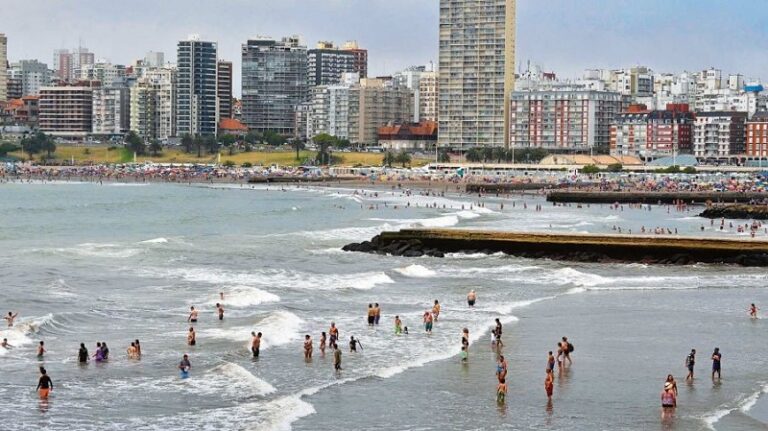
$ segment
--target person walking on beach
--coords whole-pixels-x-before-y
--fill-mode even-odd
[[[37,349],[37,356],[38,360],[43,359],[44,355],[46,352],[46,350],[44,346],[44,341],[40,341],[38,346]]]
[[[374,323],[375,325],[379,325],[379,323],[381,316],[381,312],[380,307],[378,303],[375,303],[374,308],[375,313],[374,316]]]
[[[375,310],[372,303],[370,303],[368,308],[367,315],[367,322],[369,327],[373,327],[374,326],[375,316]]]
[[[441,307],[437,299],[436,301],[435,299],[434,304],[432,309],[432,313],[434,317],[434,321],[437,322],[441,309]]]
[[[193,327],[190,327],[189,330],[187,337],[187,344],[190,346],[195,346],[196,344],[196,335],[195,331]]]
[[[53,383],[50,377],[49,377],[45,368],[41,366],[39,369],[41,375],[39,378],[36,390],[38,392],[40,399],[44,400],[48,399],[50,393],[53,389]]]
[[[257,335],[255,332],[252,332],[251,351],[254,358],[258,358],[259,356],[260,345],[262,334],[260,331]]]
[[[553,400],[552,399],[554,384],[554,376],[552,368],[547,368],[546,373],[544,385],[545,391],[549,401]]]
[[[468,293],[467,298],[468,306],[470,307],[474,307],[476,300],[477,296],[475,290],[473,289]]]
[[[311,359],[313,347],[311,338],[309,334],[307,334],[306,336],[305,334],[304,349],[304,355],[305,359]]]
[[[751,318],[756,319],[758,318],[757,311],[758,313],[759,307],[758,309],[754,303],[752,303],[748,311]]]
[[[424,324],[426,333],[430,334],[432,333],[433,319],[432,315],[430,311],[425,311],[423,317]]]
[[[715,374],[717,374],[717,379],[720,380],[721,378],[721,363],[722,355],[720,352],[719,348],[715,348],[711,358],[712,360],[712,379],[715,380]]]
[[[18,316],[18,312],[15,313],[15,314],[9,311],[7,316],[6,316],[3,318],[7,321],[7,325],[10,329],[10,327],[13,327],[15,318],[19,317]]]
[[[497,386],[497,403],[500,404],[504,404],[507,393],[507,386],[506,382],[504,378],[501,378]]]
[[[189,315],[187,321],[191,323],[196,323],[198,320],[198,312],[193,305],[192,307],[191,305]]]
[[[221,321],[223,320],[224,316],[224,310],[223,305],[219,304],[221,303],[216,303],[216,307],[218,315],[218,319]]]
[[[333,342],[334,354],[334,368],[337,372],[342,370],[341,366],[342,360],[342,353],[337,344]]]
[[[695,360],[696,350],[692,349],[690,354],[686,357],[685,364],[688,370],[688,373],[686,377],[686,381],[689,380],[693,380],[694,378],[694,372]]]
[[[187,354],[184,354],[183,357],[178,366],[178,368],[180,371],[180,376],[183,380],[189,377],[189,373],[191,369],[191,363]]]

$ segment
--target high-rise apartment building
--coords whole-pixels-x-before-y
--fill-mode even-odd
[[[351,40],[353,41],[348,41],[343,45],[342,49],[353,54],[355,59],[354,62],[354,68],[352,72],[357,73],[360,78],[367,78],[368,74],[368,53],[367,49],[360,48],[357,41]]]
[[[7,58],[7,38],[4,33],[0,33],[0,102],[8,101],[8,81]]]
[[[75,86],[44,87],[40,89],[39,110],[39,127],[41,131],[57,136],[68,137],[83,137],[91,133],[92,125],[93,91],[91,83],[81,83]]]
[[[86,64],[82,64],[78,67],[74,69],[73,76],[73,80],[78,81],[89,81],[96,80],[101,82],[103,86],[110,86],[114,81],[119,81],[126,76],[126,68],[122,65],[115,65],[105,61],[98,61],[100,62]]]
[[[75,80],[79,79],[75,75],[76,71],[81,68],[88,65],[93,65],[95,62],[95,54],[90,52],[87,48],[80,46],[74,49],[71,55],[72,57],[72,73]]]
[[[768,112],[763,111],[755,114],[746,124],[746,152],[747,156],[752,157],[764,158],[768,157]]]
[[[357,72],[357,58],[354,52],[349,50],[342,50],[334,46],[333,42],[326,42],[320,41],[315,49],[307,50],[308,86],[327,85],[339,84],[343,73],[350,73]]]
[[[176,135],[176,68],[164,68],[160,69],[146,69],[143,74],[130,89],[130,130],[134,131],[146,142],[160,141]]]
[[[70,53],[68,49],[58,49],[54,50],[53,59],[53,71],[60,81],[69,82],[72,78],[73,69],[72,58],[72,53]]]
[[[419,81],[418,90],[418,122],[430,121],[437,122],[438,118],[438,96],[439,92],[438,83],[438,74],[435,72],[425,72]]]
[[[11,64],[11,68],[8,75],[12,78],[19,79],[21,84],[21,92],[22,96],[34,95],[38,95],[41,87],[49,86],[51,82],[50,72],[46,64],[42,63],[37,60],[23,60]]]
[[[698,158],[723,158],[733,156],[744,155],[746,151],[745,125],[747,117],[747,112],[721,111],[713,112],[700,112],[696,114],[694,130],[694,155]]]
[[[242,46],[242,122],[250,128],[260,132],[271,131],[284,135],[290,135],[294,133],[297,107],[307,99],[307,49],[301,43],[297,35],[276,40],[269,38],[261,38],[249,40]]]
[[[505,146],[509,145],[508,124],[509,95],[514,90],[515,68],[515,12],[516,0],[440,0],[439,61],[439,145],[444,147]]]
[[[165,64],[164,52],[158,52],[150,51],[145,54],[143,63],[145,67],[156,68],[162,68]]]
[[[96,135],[121,135],[127,132],[130,126],[130,90],[126,83],[117,81],[107,85],[102,85],[93,88],[92,124],[92,128],[91,132]]]
[[[616,116],[611,126],[610,154],[616,156],[636,156],[646,159],[692,153],[692,142],[694,115],[686,104],[670,104],[663,110],[648,110],[645,105],[631,105],[627,110]]]
[[[177,49],[177,93],[176,97],[177,105],[176,111],[177,133],[180,137],[186,134],[195,135],[217,135],[217,42],[200,41],[199,36],[193,35],[186,40],[178,42]]]
[[[232,118],[232,108],[233,92],[232,88],[233,68],[232,62],[220,60],[218,63],[217,74],[218,111],[219,115],[219,121],[222,119]]]

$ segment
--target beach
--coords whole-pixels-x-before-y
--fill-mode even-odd
[[[37,181],[0,184],[2,229],[0,312],[19,311],[16,326],[0,331],[15,348],[0,351],[0,410],[15,412],[3,424],[8,429],[290,429],[305,430],[346,429],[598,429],[749,430],[766,428],[764,319],[750,320],[746,311],[749,303],[768,304],[765,270],[717,265],[657,266],[637,264],[596,264],[524,259],[499,255],[449,255],[444,258],[409,258],[341,252],[344,243],[367,240],[381,231],[418,227],[609,233],[617,226],[634,232],[658,226],[679,230],[679,235],[748,238],[749,234],[696,217],[702,207],[679,210],[665,206],[553,205],[537,195],[480,197],[433,188],[432,192],[352,185],[298,186],[196,183],[191,184]],[[548,407],[543,385],[546,354],[563,335],[574,343],[573,365],[556,374],[554,402]],[[495,404],[495,357],[488,333],[498,317],[504,325],[504,353],[509,363],[509,394],[504,408]],[[340,328],[344,370],[334,373],[331,354],[316,351],[320,333],[333,322]],[[674,421],[661,422],[659,396],[667,373],[676,377],[681,392]],[[103,340],[113,349],[109,362],[79,365],[75,358],[81,341],[91,350]],[[42,403],[33,391],[40,364],[44,364],[56,385],[50,402]],[[420,316],[438,298],[444,309],[431,336],[424,334]],[[196,347],[185,344],[188,309],[193,305],[200,310]],[[695,383],[685,384],[684,358],[692,347],[700,351]],[[724,351],[722,382],[712,383],[709,356],[715,346]],[[381,303],[382,323],[370,329],[364,321],[368,303]],[[255,361],[248,349],[251,331],[264,332],[261,356]],[[459,361],[461,328],[469,328],[471,342],[467,365]],[[180,380],[175,366],[186,352],[193,364],[189,379]],[[141,339],[142,360],[128,360],[124,351],[132,340]],[[311,362],[302,357],[302,338],[310,333],[316,348]],[[410,334],[394,336],[393,319],[399,314]],[[352,354],[346,346],[350,334],[361,341],[364,349]],[[470,289],[478,290],[478,306],[468,309],[465,296]],[[35,358],[34,345],[44,339],[48,350],[42,361]],[[214,307],[224,292],[225,319],[217,320]]]

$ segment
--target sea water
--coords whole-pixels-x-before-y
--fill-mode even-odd
[[[409,227],[441,227],[606,233],[664,226],[683,235],[737,236],[735,229],[697,218],[695,210],[679,212],[665,207],[552,206],[539,197],[483,198],[468,195],[424,196],[388,189],[152,185],[140,187],[32,183],[0,184],[0,312],[19,311],[16,326],[0,330],[14,348],[0,351],[0,411],[6,412],[1,429],[255,429],[350,430],[373,429],[585,429],[753,430],[766,428],[766,321],[746,318],[749,303],[768,304],[765,269],[710,265],[677,267],[634,264],[588,264],[498,256],[449,254],[446,258],[406,258],[341,252],[344,243],[366,240],[381,231]],[[504,354],[509,364],[509,394],[505,406],[495,404],[495,355],[489,343],[489,330],[498,317],[504,326]],[[563,335],[574,343],[573,365],[556,372],[554,401],[548,404],[543,387],[546,354]],[[302,339],[310,333],[316,345],[333,320],[340,329],[344,370],[334,373],[331,351],[303,360]],[[673,420],[660,420],[660,392],[667,374],[675,375],[681,396]],[[103,340],[111,347],[110,361],[80,366],[75,359],[81,341],[92,351]],[[55,384],[52,399],[42,404],[34,392],[39,365],[45,365]],[[420,316],[438,299],[443,310],[431,336],[424,333]],[[186,346],[187,312],[193,304],[200,311],[196,347]],[[723,352],[723,380],[711,381],[709,356],[715,346]],[[699,351],[695,382],[685,383],[684,359],[692,347]],[[376,302],[382,307],[381,325],[370,329],[365,322],[367,305]],[[248,349],[251,331],[264,333],[260,358],[254,360]],[[141,339],[142,360],[129,361],[124,352],[132,340]],[[459,361],[462,328],[470,331],[469,361]],[[188,379],[179,379],[177,364],[185,352],[193,365]],[[410,334],[394,336],[393,319],[399,315]],[[226,318],[219,322],[214,311],[222,291]],[[471,288],[478,292],[477,307],[468,309],[465,298]],[[34,354],[37,342],[44,339],[48,352],[42,361]],[[348,352],[349,335],[360,340],[364,348]]]

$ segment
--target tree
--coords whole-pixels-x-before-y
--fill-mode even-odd
[[[384,156],[382,162],[382,164],[386,166],[391,168],[392,164],[396,162],[396,157],[392,152],[388,151],[384,154]]]
[[[291,143],[296,152],[296,160],[300,160],[300,151],[304,149],[306,147],[305,146],[304,142],[300,139],[294,139]]]
[[[273,131],[269,130],[263,134],[263,140],[268,144],[274,146],[278,146],[283,144],[287,141],[284,137]]]
[[[235,163],[231,160],[225,160],[223,164],[223,166],[230,168],[235,166]]]
[[[343,149],[347,148],[351,146],[351,142],[347,139],[342,139],[335,137],[334,136],[335,140],[334,145],[336,148]]]
[[[197,149],[197,157],[200,158],[202,157],[202,149],[204,145],[204,141],[202,137],[203,136],[197,135],[194,138],[194,144]]]
[[[9,143],[3,143],[1,144],[0,145],[0,156],[5,156],[10,152],[14,152],[19,150],[20,148],[17,146],[13,144]]]
[[[235,143],[237,141],[237,137],[231,134],[225,134],[219,137],[219,141],[222,145],[226,147],[231,145]]]
[[[620,163],[616,163],[608,165],[606,170],[609,172],[621,172],[623,169],[623,165]]]
[[[47,157],[50,158],[55,151],[56,147],[54,140],[49,136],[42,132],[37,132],[31,136],[23,138],[21,142],[24,151],[29,155],[30,159],[33,159],[34,154],[40,153],[44,151],[47,153]]]
[[[155,157],[159,156],[162,151],[162,145],[156,140],[155,140],[150,144],[149,148],[150,154]]]
[[[404,169],[406,165],[410,165],[412,158],[410,154],[406,151],[402,150],[397,154],[396,158],[396,162],[401,164]]]
[[[450,162],[450,156],[447,150],[443,149],[438,152],[437,162],[444,163]]]
[[[244,137],[244,141],[250,144],[256,144],[260,142],[261,140],[261,135],[254,131],[249,131]]]
[[[500,163],[507,158],[507,152],[504,148],[500,147],[494,147],[492,151],[492,159],[496,161],[498,163]]]
[[[687,166],[689,167],[685,167],[682,172],[686,174],[696,174],[697,172],[696,168],[692,166]]]
[[[594,174],[599,173],[600,169],[595,165],[592,164],[588,165],[582,166],[581,173],[588,174]]]
[[[146,152],[146,147],[144,143],[141,138],[137,135],[135,131],[130,131],[125,138],[125,144],[126,148],[138,155],[142,155]]]
[[[188,134],[184,134],[182,138],[181,143],[186,153],[191,153],[193,148],[194,142],[193,138]]]
[[[474,163],[482,161],[483,157],[483,153],[482,149],[474,147],[465,152],[465,156],[466,160]]]
[[[205,147],[206,147],[209,154],[215,154],[217,153],[219,148],[219,144],[215,136],[209,134],[204,136]]]
[[[490,147],[486,147],[482,149],[482,152],[483,162],[488,162],[493,160],[494,156],[494,148]]]
[[[319,147],[317,156],[317,160],[319,164],[330,164],[330,155],[328,149],[336,142],[336,138],[326,133],[323,133],[318,135],[313,138],[313,142]]]

